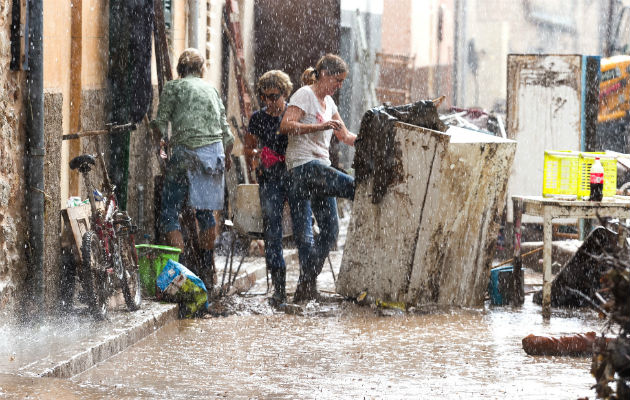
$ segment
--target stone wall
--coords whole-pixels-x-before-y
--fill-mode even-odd
[[[160,172],[157,155],[158,142],[154,142],[150,131],[144,123],[138,126],[137,130],[132,133],[130,143],[129,176],[127,208],[129,214],[139,229],[135,239],[137,243],[159,243],[159,238],[155,238],[155,189],[156,177]],[[158,98],[157,87],[154,87],[153,104],[153,119],[157,110]]]
[[[139,229],[136,239],[138,243],[155,240],[154,211],[154,177],[160,173],[156,155],[156,144],[152,142],[150,133],[144,123],[140,123],[135,131],[131,133],[130,140],[129,173],[127,207],[127,211]],[[84,130],[93,130],[102,129],[107,122],[108,108],[107,89],[83,90],[82,98],[81,123]],[[95,154],[99,151],[105,153],[105,162],[109,163],[109,145],[107,136],[100,136],[82,140],[82,153]],[[152,111],[157,109],[157,87],[155,87]],[[81,196],[86,199],[87,193],[81,180],[80,185]],[[96,167],[94,176],[99,180],[102,175],[101,170]]]
[[[44,92],[44,132],[45,144],[44,173],[44,189],[45,193],[44,218],[44,300],[48,313],[53,312],[57,309],[60,285],[60,245],[61,229],[60,206],[60,193],[61,149],[63,126],[62,116],[63,96],[60,92]]]
[[[15,297],[24,278],[26,269],[24,258],[23,246],[25,233],[26,217],[23,206],[24,181],[23,168],[24,138],[23,131],[19,123],[22,107],[22,92],[23,74],[16,72],[10,71],[10,36],[11,0],[0,0],[0,316],[13,309],[16,304]]]

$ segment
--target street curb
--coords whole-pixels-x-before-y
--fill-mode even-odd
[[[106,338],[93,346],[86,349],[66,360],[59,362],[54,366],[49,368],[42,372],[37,372],[33,371],[36,376],[46,377],[69,378],[82,372],[118,353],[149,335],[168,323],[177,320],[178,316],[178,306],[175,304],[162,304],[157,310],[151,309],[143,316],[133,322],[132,326],[122,326],[115,330],[115,334]],[[114,321],[113,325],[123,324],[128,321]]]

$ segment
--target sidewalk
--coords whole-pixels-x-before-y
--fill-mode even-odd
[[[106,321],[96,321],[86,312],[48,318],[37,325],[30,325],[25,326],[3,322],[0,326],[0,374],[16,375],[30,377],[48,377],[69,378],[120,352],[178,318],[178,305],[170,303],[161,303],[151,299],[143,299],[141,309],[132,313],[125,310],[124,306],[110,311]],[[266,287],[264,257],[248,257],[244,260],[238,275],[235,279],[234,286],[245,291],[251,289],[263,294]],[[226,257],[217,257],[218,279],[221,280]],[[285,256],[288,264],[297,264],[297,257],[293,255],[296,250],[287,250]],[[235,255],[233,263],[233,273],[235,272],[241,257]]]
[[[178,319],[178,308],[176,304],[158,302],[153,299],[143,299],[141,309],[130,314],[123,306],[109,312],[108,321],[96,321],[86,312],[79,312],[57,317],[50,317],[38,324],[21,325],[7,321],[0,322],[0,376],[46,377],[69,378],[124,350],[164,326]],[[266,269],[264,256],[245,256],[238,275],[234,279],[234,286],[238,291],[254,295],[264,296],[267,290]],[[292,295],[295,290],[299,273],[299,265],[296,249],[284,249],[284,256],[287,267],[287,292]],[[321,291],[333,293],[335,287],[329,264],[327,260],[318,279],[318,286]],[[345,224],[342,224],[339,249],[330,253],[330,259],[337,275],[339,268],[345,236]],[[217,256],[216,260],[218,284],[222,280],[226,262],[226,256]],[[232,263],[232,272],[234,275],[242,256],[236,254]],[[227,283],[229,267],[228,262],[225,278]],[[270,295],[273,290],[269,281]]]
[[[51,317],[37,325],[30,324],[27,326],[5,323],[0,327],[0,373],[34,377],[52,377],[67,378],[77,374],[114,355],[144,338],[163,326],[177,319],[178,307],[174,304],[164,304],[148,300],[144,300],[140,310],[132,313],[122,310],[112,310],[107,321],[94,321],[90,315],[71,314],[60,317]]]

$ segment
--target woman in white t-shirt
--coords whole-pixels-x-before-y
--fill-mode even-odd
[[[348,73],[348,66],[339,56],[328,54],[320,58],[315,68],[308,68],[302,75],[302,80],[305,85],[296,91],[291,98],[280,126],[280,133],[288,135],[288,146],[286,152],[286,162],[291,178],[289,197],[293,227],[293,235],[297,245],[300,264],[300,276],[294,298],[294,302],[303,302],[317,297],[316,281],[330,250],[336,243],[338,228],[336,197],[348,198],[352,199],[354,195],[354,178],[332,167],[329,157],[330,140],[333,134],[343,143],[353,146],[357,136],[348,131],[339,114],[336,105],[331,96],[340,89]],[[311,213],[315,217],[321,232],[313,239]]]

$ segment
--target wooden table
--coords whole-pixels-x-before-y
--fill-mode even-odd
[[[600,202],[569,200],[560,200],[552,198],[544,198],[540,196],[512,196],[514,221],[514,254],[513,277],[513,303],[519,305],[523,303],[523,285],[521,272],[522,268],[521,251],[521,225],[522,215],[525,214],[543,217],[543,283],[542,310],[543,318],[549,319],[551,314],[552,248],[552,219],[557,218],[587,218],[610,217],[622,219],[630,218],[630,200],[611,198],[606,198]],[[620,224],[619,235],[619,244],[622,245],[625,240],[625,230],[622,230]]]

